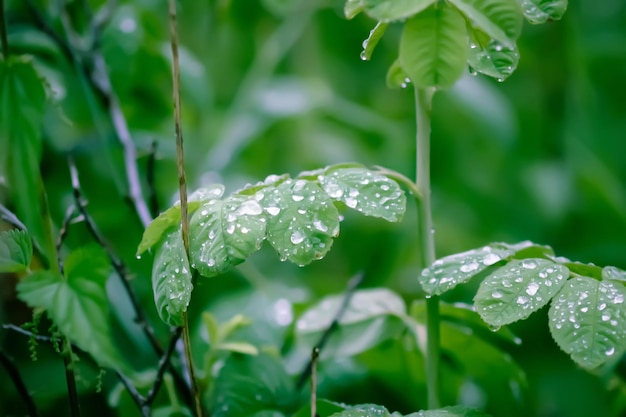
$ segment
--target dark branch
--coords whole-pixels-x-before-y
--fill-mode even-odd
[[[343,301],[331,323],[324,333],[323,333],[315,347],[318,351],[319,354],[327,342],[331,335],[336,329],[340,320],[345,312],[354,293],[357,288],[363,280],[363,274],[361,273],[352,278],[349,282],[346,291]],[[314,363],[314,358],[312,358],[301,373],[297,385],[298,389],[302,389],[306,381],[311,374]]]
[[[32,397],[31,396],[26,387],[17,368],[13,362],[4,352],[0,351],[0,361],[6,370],[16,389],[23,401],[26,407],[29,416],[34,417],[38,417],[38,412]]]
[[[4,7],[4,0],[0,0],[0,36],[2,48],[2,52],[5,60],[8,60],[9,54],[10,53],[8,40],[7,36],[6,23]]]
[[[64,349],[63,356],[66,379],[70,404],[71,417],[80,417],[80,405],[76,385],[76,376],[74,370],[74,365],[72,347],[67,339],[64,344]]]
[[[146,403],[150,405],[152,404],[162,384],[165,371],[169,363],[170,359],[173,354],[175,350],[176,345],[182,333],[182,328],[176,328],[173,334],[167,349],[165,353],[161,358],[159,362],[157,374],[155,381],[153,385],[146,398]]]
[[[63,264],[61,258],[61,248],[64,241],[67,235],[68,231],[68,227],[71,220],[77,208],[73,205],[70,205],[66,211],[63,221],[56,243],[57,263],[58,263],[60,272],[63,274]]]

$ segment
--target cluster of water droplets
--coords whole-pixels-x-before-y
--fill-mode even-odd
[[[544,259],[525,259],[521,260],[514,260],[505,266],[496,270],[486,278],[481,284],[475,298],[476,309],[484,320],[492,326],[501,326],[528,317],[531,313],[546,305],[562,286],[569,274],[568,268]]]
[[[624,321],[626,309],[625,303],[626,291],[622,285],[613,282],[601,281],[582,276],[570,279],[552,303],[549,314],[551,332],[557,344],[577,362],[584,366],[593,367],[600,365],[609,357],[626,348],[626,327]]]

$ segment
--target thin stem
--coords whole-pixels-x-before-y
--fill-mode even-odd
[[[431,126],[430,121],[432,106],[433,89],[427,89],[415,88],[416,121],[417,125],[416,145],[416,185],[420,196],[418,208],[418,227],[421,255],[421,269],[428,267],[435,261],[434,234],[432,218],[430,181],[430,140]],[[440,407],[439,394],[439,303],[437,296],[426,300],[427,323],[426,372],[428,391],[428,409],[435,409]]]
[[[68,394],[70,403],[71,417],[80,417],[80,408],[76,384],[76,378],[74,370],[73,354],[71,342],[66,337],[64,344],[64,349],[63,356]]]
[[[18,393],[21,397],[24,403],[29,416],[36,417],[39,415],[33,399],[24,383],[24,382],[17,368],[13,362],[4,352],[0,351],[0,362],[6,370]]]
[[[180,88],[180,74],[178,52],[177,18],[176,13],[176,0],[169,0],[169,24],[171,40],[172,60],[172,70],[173,90],[177,159],[178,176],[181,213],[181,231],[187,262],[190,260],[189,239],[189,227],[186,180],[184,166],[184,150],[181,117]],[[194,403],[197,417],[203,417],[204,415],[194,367],[188,318],[186,310],[183,314],[183,330],[182,328],[184,350]]]
[[[311,360],[311,417],[316,417],[317,415],[316,409],[317,389],[317,363],[319,356],[320,351],[319,347],[314,347],[312,351]]]
[[[6,23],[4,7],[4,0],[0,0],[0,36],[2,48],[2,52],[5,60],[7,60],[10,52],[9,47],[6,28]]]

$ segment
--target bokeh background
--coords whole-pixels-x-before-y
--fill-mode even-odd
[[[626,3],[619,0],[582,0],[573,2],[563,20],[539,26],[526,25],[519,44],[521,59],[516,73],[504,82],[467,74],[451,89],[435,95],[432,132],[432,191],[437,255],[442,256],[499,241],[514,242],[528,240],[552,246],[557,254],[574,260],[626,268]],[[396,57],[401,25],[391,25],[369,62],[360,61],[361,44],[376,23],[363,14],[347,22],[339,0],[217,0],[179,2],[183,115],[189,189],[219,181],[231,191],[272,174],[296,173],[343,161],[386,166],[413,178],[415,169],[415,125],[412,87],[392,91],[385,84],[386,70]],[[122,151],[105,108],[53,41],[39,29],[23,1],[8,1],[9,41],[15,53],[32,54],[53,95],[43,127],[44,145],[42,168],[54,221],[58,228],[72,197],[66,158],[71,153],[76,158],[90,212],[116,253],[125,260],[134,278],[132,284],[164,341],[168,330],[158,324],[150,287],[151,257],[134,258],[143,229],[125,198],[127,191]],[[197,313],[207,309],[223,320],[240,311],[258,318],[251,339],[281,345],[290,330],[271,324],[276,300],[287,300],[289,322],[323,295],[343,292],[351,275],[364,272],[363,287],[387,286],[409,301],[422,296],[417,282],[415,207],[410,203],[404,223],[392,225],[348,213],[333,249],[325,259],[304,268],[280,262],[271,248],[265,247],[237,270],[198,285],[190,311]],[[167,4],[164,0],[120,1],[102,35],[100,47],[138,152],[138,163],[146,191],[149,156],[156,143],[155,188],[162,211],[177,199]],[[593,372],[578,369],[550,338],[545,309],[511,328],[524,342],[505,349],[527,374],[521,402],[495,415],[553,417],[626,416],[626,364],[621,360]],[[321,364],[321,395],[348,403],[373,402],[406,412],[425,408],[422,385],[413,390],[394,351],[383,345],[365,356]],[[30,362],[26,338],[2,330],[0,346],[15,358],[44,415],[62,415],[67,409],[62,361],[43,345],[37,362]],[[109,289],[123,347],[137,369],[154,366],[145,341],[133,326],[128,300],[113,277]],[[133,404],[122,401],[115,410],[106,411],[107,395],[91,392],[97,369],[85,365],[82,405],[98,415],[137,416]],[[20,324],[30,319],[30,312],[15,299],[13,280],[0,281],[0,322]],[[6,375],[0,371],[0,415],[23,415],[22,408]],[[79,33],[88,27],[82,2],[70,1],[68,6]],[[498,395],[472,387],[450,400],[480,403],[482,397]],[[82,225],[72,226],[67,247],[86,245],[91,240]],[[477,286],[471,284],[447,296],[449,301],[470,302]],[[55,22],[55,2],[40,2],[37,6]],[[104,378],[107,388],[116,384],[113,374]],[[96,10],[103,2],[89,2]]]

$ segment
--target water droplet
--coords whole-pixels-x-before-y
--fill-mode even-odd
[[[474,271],[477,269],[478,269],[479,265],[476,261],[472,261],[471,263],[462,265],[461,264],[460,271],[466,273]]]
[[[313,223],[315,228],[320,231],[324,232],[328,231],[328,227],[320,220],[315,220]]]
[[[305,237],[301,232],[297,231],[293,232],[290,238],[290,240],[294,245],[302,243],[304,241]]]
[[[233,234],[235,230],[235,224],[231,224],[227,227],[226,232],[229,234]]]
[[[261,206],[257,201],[253,200],[248,200],[241,204],[241,205],[237,211],[237,214],[242,215],[257,215],[261,214],[263,210]]]
[[[616,304],[622,304],[624,300],[624,296],[621,294],[617,294],[614,299],[613,302]]]
[[[601,320],[607,322],[605,321],[609,321],[611,317],[609,313],[603,313],[601,316]]]
[[[488,254],[483,258],[482,263],[487,266],[492,265],[499,261],[501,259],[500,256],[499,256],[495,254],[491,253],[489,254]]]
[[[598,309],[599,311],[603,311],[606,307],[607,306],[606,303],[602,303],[598,305]]]
[[[211,229],[209,232],[208,238],[210,239],[214,239],[216,235],[216,234],[215,230]]]
[[[495,290],[494,292],[493,290],[492,296],[493,298],[498,299],[502,298],[503,294],[501,291],[497,290]]]
[[[247,234],[249,231],[249,229],[245,227],[243,227],[242,226],[241,231],[243,234]]]
[[[531,282],[528,286],[525,291],[528,295],[533,296],[536,294],[539,288],[539,284],[535,283],[536,282]]]
[[[534,269],[537,267],[537,263],[535,261],[531,260],[523,260],[521,265],[522,265],[523,268],[528,269]]]
[[[349,197],[345,199],[345,201],[346,205],[351,208],[355,208],[356,207],[358,202],[355,198]]]
[[[368,58],[365,50],[361,51],[360,55],[360,59],[364,61],[368,60]]]
[[[275,216],[279,214],[281,210],[280,208],[275,206],[270,206],[272,207],[267,207],[266,210],[270,215]]]
[[[522,305],[524,305],[528,303],[528,298],[524,296],[518,296],[517,301],[516,299],[517,304]]]
[[[613,347],[611,347],[605,351],[605,353],[607,356],[611,356],[614,355],[615,351],[615,348]]]
[[[207,264],[209,267],[213,267],[216,263],[216,262],[214,258],[210,258],[207,262]]]
[[[293,202],[294,201],[298,202],[303,200],[304,198],[305,197],[301,195],[297,195],[296,194],[292,195]]]

